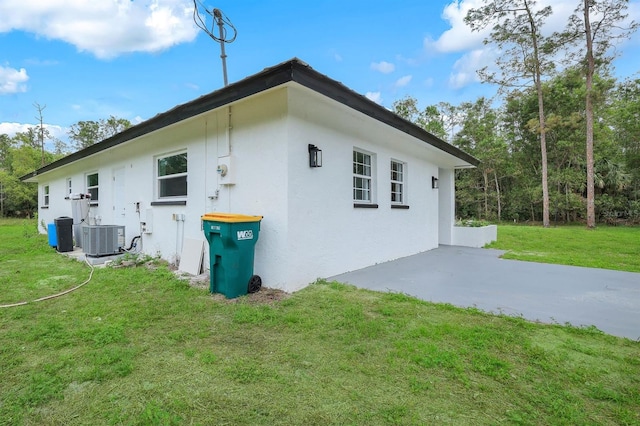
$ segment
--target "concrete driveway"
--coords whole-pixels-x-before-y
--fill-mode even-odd
[[[594,326],[606,333],[635,340],[640,339],[640,273],[636,273],[499,259],[503,251],[450,246],[441,246],[437,249],[328,278],[371,290],[401,292],[427,301],[448,303],[463,307],[476,307],[484,311],[518,316],[547,323],[569,323],[575,326]]]

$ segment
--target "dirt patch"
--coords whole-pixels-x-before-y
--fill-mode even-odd
[[[245,301],[251,304],[273,304],[290,297],[290,294],[281,290],[266,287],[262,287],[259,291],[236,298],[232,299],[227,299],[223,294],[212,294],[212,298],[215,300],[230,304]],[[192,275],[178,271],[174,271],[179,278],[187,280],[192,287],[209,290],[210,282],[210,278],[208,273],[197,275]]]
[[[193,275],[183,272],[175,270],[174,272],[179,278],[184,280],[188,280],[190,285],[197,288],[204,289],[209,289],[209,274],[205,273],[197,275]]]
[[[212,296],[215,300],[230,304],[246,301],[250,304],[274,304],[280,301],[289,298],[290,294],[281,290],[263,287],[259,291],[236,298],[232,299],[227,299],[223,294],[213,294]]]

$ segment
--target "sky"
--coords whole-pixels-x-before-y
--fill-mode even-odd
[[[37,105],[41,105],[45,125],[54,136],[66,141],[70,126],[80,121],[105,119],[114,116],[127,119],[136,124],[223,86],[220,45],[194,24],[194,0],[0,0],[0,133],[12,135],[38,123]],[[495,95],[496,87],[479,82],[476,70],[493,63],[496,54],[492,47],[483,44],[486,33],[472,32],[462,21],[470,7],[479,7],[481,0],[295,0],[197,0],[201,10],[219,8],[238,30],[236,40],[225,45],[229,84],[296,56],[318,71],[388,108],[407,95],[416,98],[421,108],[444,101],[455,105]],[[618,46],[619,56],[614,63],[616,78],[640,77],[640,32],[636,32],[631,39]],[[539,0],[538,5],[552,5],[554,14],[545,27],[545,31],[562,30],[579,0]],[[640,0],[632,0],[628,11],[630,18],[640,22]]]

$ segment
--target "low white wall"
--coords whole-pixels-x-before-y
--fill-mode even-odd
[[[487,225],[489,226],[477,227],[468,227],[454,226],[452,230],[452,245],[470,247],[475,247],[479,248],[485,246],[485,245],[497,240],[497,225]]]

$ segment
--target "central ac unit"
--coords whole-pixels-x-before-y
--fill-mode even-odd
[[[103,256],[117,254],[124,247],[125,241],[125,227],[121,225],[88,225],[82,227],[83,238],[82,243],[82,248],[86,255],[91,256]]]

